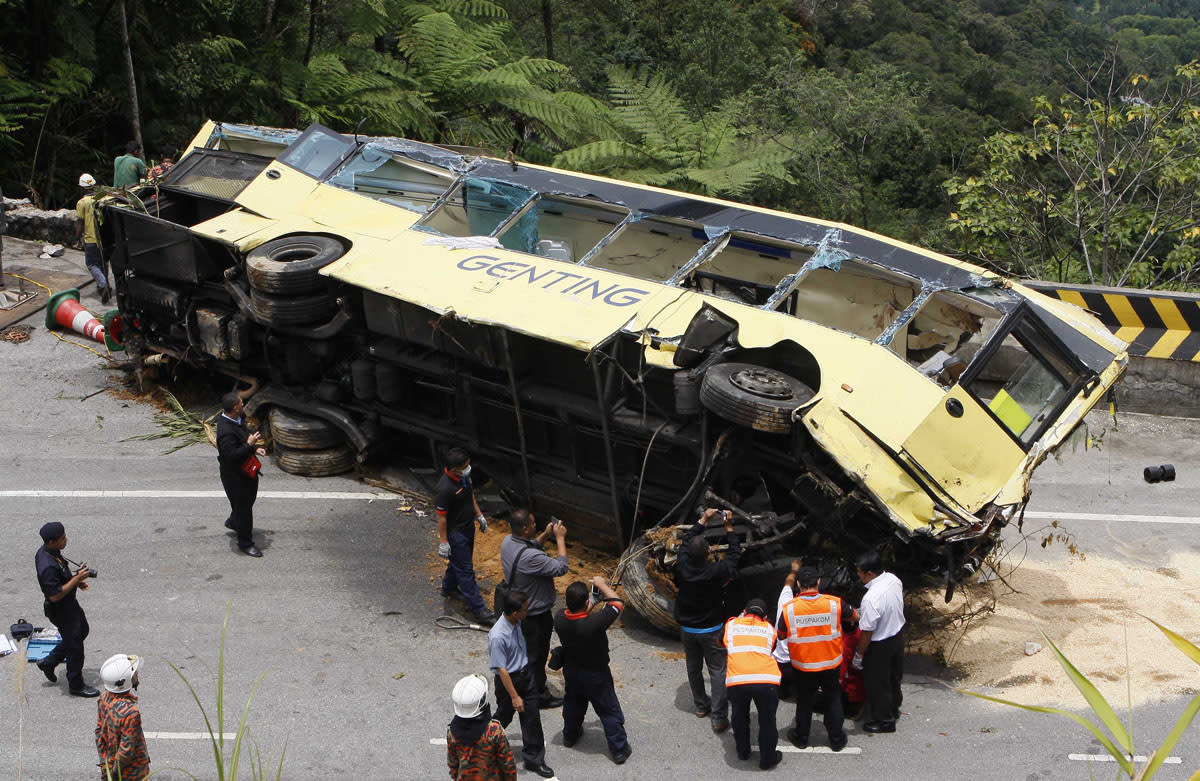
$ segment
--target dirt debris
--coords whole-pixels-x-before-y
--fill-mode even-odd
[[[908,606],[917,619],[909,638],[910,650],[938,655],[961,675],[956,685],[973,690],[990,689],[999,696],[1029,704],[1082,708],[1086,704],[1047,647],[1032,655],[1025,655],[1025,642],[1042,642],[1041,629],[1080,670],[1088,676],[1115,708],[1128,704],[1127,671],[1134,706],[1197,692],[1200,670],[1142,615],[1148,616],[1194,643],[1200,643],[1200,586],[1181,579],[1179,573],[1200,571],[1200,554],[1176,553],[1166,567],[1146,568],[1092,555],[1085,560],[1027,561],[1004,578],[1017,592],[1011,593],[1001,580],[971,587],[958,593],[948,606],[937,593],[917,594]],[[964,625],[937,630],[938,619],[959,611],[986,608],[995,594],[995,612],[984,611]],[[933,630],[922,633],[922,620]]]

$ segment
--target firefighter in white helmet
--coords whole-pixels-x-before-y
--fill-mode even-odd
[[[106,660],[101,667],[100,675],[105,691],[98,700],[98,714],[96,732],[96,745],[100,760],[101,778],[107,781],[140,781],[148,776],[150,764],[143,731],[137,697],[133,690],[138,687],[141,658],[133,655],[117,654]]]
[[[485,677],[477,674],[464,677],[457,682],[452,692],[452,699],[455,715],[449,725],[447,733],[447,759],[451,779],[469,778],[485,781],[516,781],[516,766],[513,753],[502,726],[492,718],[488,698],[488,683]]]

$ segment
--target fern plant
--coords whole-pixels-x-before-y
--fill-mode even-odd
[[[734,97],[697,119],[692,119],[672,84],[662,75],[647,75],[616,66],[609,70],[611,111],[620,136],[586,143],[565,151],[555,157],[554,165],[715,196],[745,197],[752,189],[769,180],[793,183],[788,167],[793,153],[772,141],[760,139],[745,130],[744,118],[749,107],[744,97]]]

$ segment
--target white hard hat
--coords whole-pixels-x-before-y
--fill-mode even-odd
[[[82,173],[78,183],[80,187],[93,187],[96,185],[96,181],[93,176],[88,173]]]
[[[488,694],[488,685],[486,680],[482,675],[474,674],[463,678],[458,681],[453,689],[452,696],[455,714],[460,717],[470,718],[480,715],[486,706]]]
[[[140,657],[123,654],[117,654],[107,659],[103,664],[100,671],[101,679],[106,690],[115,693],[126,693],[132,688],[134,676],[140,667],[141,661]]]

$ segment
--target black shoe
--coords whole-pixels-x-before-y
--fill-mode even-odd
[[[485,611],[481,611],[472,615],[473,621],[483,626],[490,627],[495,624],[495,619],[493,615]]]
[[[112,290],[111,286],[106,286],[101,290],[100,295],[101,303],[107,305],[111,301],[112,295]]]
[[[100,693],[96,688],[86,685],[78,689],[74,688],[69,690],[70,694],[76,696],[90,698],[98,697]]]
[[[225,528],[231,531],[236,531],[236,527],[232,519],[227,519],[224,523]]]
[[[615,764],[621,765],[625,763],[632,753],[631,748],[627,746],[625,750],[612,755],[612,758]]]
[[[563,704],[563,698],[559,697],[550,696],[548,697],[542,697],[539,701],[539,709],[543,710],[548,709],[555,709],[561,707]]]
[[[747,761],[750,757],[750,752],[742,752],[738,751],[737,754],[737,758],[742,761]]]
[[[562,737],[563,739],[563,746],[567,748],[573,747],[578,741],[582,735],[582,731],[580,735],[573,738],[568,739],[564,733]]]
[[[440,589],[440,594],[443,598],[448,599],[453,598],[458,595],[456,590],[452,590]]]
[[[711,712],[711,708],[706,707],[704,708],[697,708],[694,713],[699,718],[703,718],[709,716]]]
[[[50,683],[57,683],[58,679],[54,671],[54,665],[47,666],[42,663],[45,660],[36,662],[36,666],[45,676]]]
[[[764,770],[768,770],[772,769],[782,761],[783,755],[782,751],[776,750],[773,757],[768,761],[764,761],[760,762],[760,769]]]
[[[838,739],[830,738],[830,747],[832,752],[840,752],[845,748],[848,742],[848,737],[844,734]]]
[[[787,732],[787,738],[792,744],[794,746],[799,749],[806,749],[808,746],[808,736],[800,737],[795,727],[792,727]]]
[[[864,732],[871,733],[894,733],[896,729],[894,721],[868,721],[863,726]]]
[[[555,775],[553,770],[543,762],[539,763],[526,762],[524,766],[526,770],[533,772],[544,778],[551,778]]]
[[[712,732],[719,734],[727,730],[730,725],[728,719],[719,719],[712,722]]]
[[[256,546],[252,545],[244,548],[240,548],[241,552],[251,557],[257,558],[261,558],[263,554]]]

